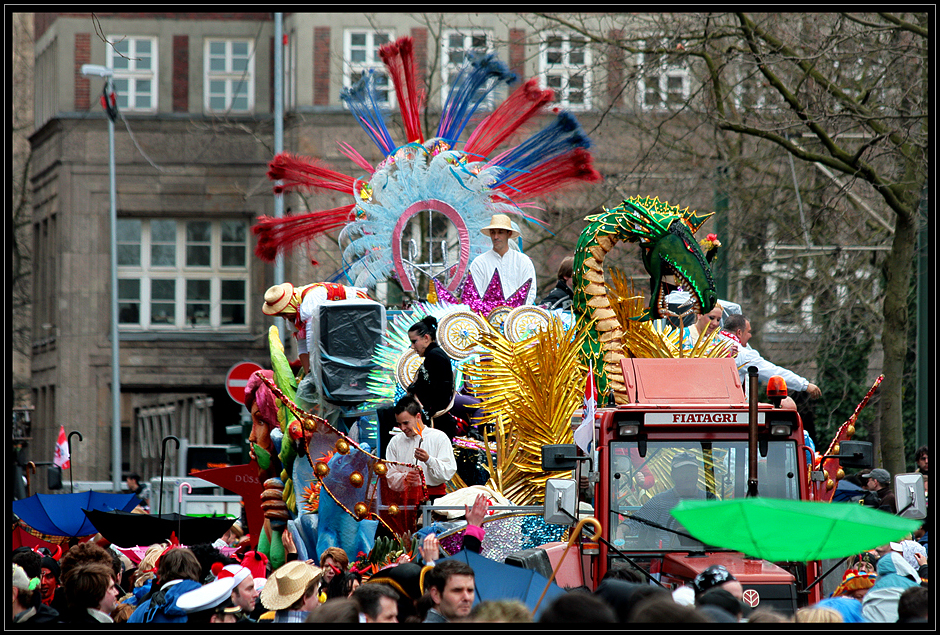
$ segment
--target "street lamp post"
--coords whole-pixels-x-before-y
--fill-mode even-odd
[[[121,488],[122,464],[121,429],[119,339],[117,272],[117,239],[115,153],[115,132],[114,121],[109,111],[108,116],[109,146],[109,184],[110,206],[110,237],[111,317],[112,359],[112,483],[114,492],[119,492]],[[95,76],[105,78],[105,98],[109,100],[113,90],[112,80],[113,70],[103,66],[91,64],[84,64],[81,69],[83,76]]]

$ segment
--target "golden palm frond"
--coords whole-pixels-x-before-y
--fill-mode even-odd
[[[510,342],[497,332],[482,333],[479,344],[485,351],[478,362],[465,366],[465,373],[471,380],[483,402],[479,406],[487,413],[484,423],[494,425],[498,458],[491,468],[491,479],[488,485],[519,505],[534,505],[542,503],[545,480],[563,475],[559,473],[546,473],[541,470],[541,446],[572,442],[571,417],[583,400],[586,371],[578,357],[584,335],[566,331],[559,320],[552,318],[547,327],[529,339],[516,343]]]
[[[609,271],[608,298],[620,324],[623,328],[624,355],[628,357],[645,358],[715,358],[726,357],[730,351],[731,343],[723,340],[717,342],[715,338],[700,336],[690,351],[682,349],[682,329],[675,329],[663,320],[641,322],[631,319],[642,314],[645,308],[646,302],[642,295],[636,292],[632,281],[621,270],[612,267]]]

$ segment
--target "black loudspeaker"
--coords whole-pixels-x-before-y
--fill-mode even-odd
[[[47,466],[47,488],[50,490],[58,490],[63,488],[62,480],[62,468],[56,465]]]
[[[374,302],[337,301],[325,303],[319,307],[319,341],[318,364],[325,399],[331,403],[343,406],[359,404],[370,397],[367,384],[368,374],[375,366],[371,359],[376,347],[381,343],[385,327],[384,306]]]
[[[552,565],[547,553],[544,549],[538,548],[531,548],[525,550],[514,552],[506,556],[504,562],[507,564],[530,570],[534,570],[542,575],[547,579],[550,579],[552,574]]]

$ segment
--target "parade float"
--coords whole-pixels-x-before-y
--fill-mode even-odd
[[[553,99],[530,80],[515,90],[461,141],[473,114],[495,87],[514,79],[494,55],[470,56],[447,100],[436,136],[425,140],[418,117],[423,97],[416,86],[410,39],[404,38],[381,48],[381,54],[395,87],[407,140],[397,146],[386,127],[369,74],[341,96],[385,158],[374,167],[346,142],[342,151],[365,173],[358,177],[341,174],[317,160],[282,153],[273,159],[269,175],[280,193],[300,188],[337,190],[352,198],[346,206],[279,218],[259,218],[257,255],[266,261],[319,235],[338,231],[348,288],[324,282],[327,297],[303,313],[304,286],[284,285],[285,308],[265,313],[287,317],[310,359],[297,374],[284,355],[279,332],[270,331],[273,376],[262,380],[278,404],[270,430],[281,473],[266,479],[263,548],[279,560],[279,531],[291,530],[301,557],[315,557],[329,546],[342,546],[367,573],[415,557],[419,516],[427,494],[423,486],[397,491],[388,486],[388,469],[420,470],[414,465],[396,465],[382,459],[382,433],[376,413],[403,395],[421,362],[409,345],[407,328],[426,315],[437,317],[439,343],[453,360],[457,391],[474,396],[473,434],[454,439],[455,450],[469,454],[481,482],[468,483],[459,475],[448,484],[448,492],[484,487],[498,511],[487,518],[483,555],[500,560],[537,547],[557,570],[584,525],[549,524],[533,507],[543,505],[546,485],[553,478],[571,479],[573,463],[545,461],[544,447],[568,447],[584,399],[586,378],[593,373],[602,407],[590,424],[598,462],[591,471],[596,533],[579,566],[565,584],[594,586],[609,568],[627,564],[650,578],[680,585],[698,572],[685,561],[694,549],[631,544],[633,558],[625,554],[632,512],[670,486],[669,461],[687,445],[704,467],[701,488],[733,497],[746,495],[757,444],[765,469],[783,470],[785,496],[799,500],[825,500],[834,485],[809,478],[823,458],[811,455],[808,462],[799,414],[765,404],[749,418],[762,422],[752,430],[729,343],[703,336],[687,350],[681,332],[660,319],[674,316],[664,299],[670,290],[684,289],[691,299],[688,312],[706,313],[718,300],[709,264],[720,244],[714,234],[697,242],[694,235],[709,217],[653,198],[636,196],[588,217],[575,253],[573,314],[523,305],[527,289],[503,290],[499,279],[473,282],[468,263],[487,248],[480,231],[497,212],[524,222],[541,222],[524,211],[524,201],[575,183],[598,181],[583,132],[571,114],[559,112],[548,125],[512,148],[493,154]],[[365,394],[353,400],[331,399],[330,370],[314,358],[336,362],[337,354],[324,354],[311,330],[349,303],[383,316],[364,340],[374,342],[366,373]],[[434,272],[401,246],[407,220],[428,210],[445,215],[456,229],[457,256]],[[784,568],[721,553],[751,585],[785,609],[797,606],[797,582],[818,573],[818,565]],[[605,270],[604,258],[618,242],[637,243],[650,280],[648,303],[616,269]],[[382,281],[394,278],[404,291],[415,292],[423,275],[428,295],[388,321],[366,294]],[[460,524],[427,524],[439,533],[446,554],[460,549]],[[819,593],[801,588],[800,605]],[[353,319],[337,322],[357,334]]]

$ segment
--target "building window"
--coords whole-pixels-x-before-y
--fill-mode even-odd
[[[213,113],[249,113],[253,111],[254,104],[255,58],[253,41],[246,39],[230,40],[210,39],[205,41],[205,106],[207,111]]]
[[[137,37],[109,36],[109,41],[115,43],[107,49],[107,65],[114,73],[112,82],[117,96],[118,110],[133,112],[155,112],[157,108],[158,68],[158,39],[151,37]]]
[[[393,31],[371,31],[345,30],[344,35],[344,62],[343,83],[344,87],[349,88],[359,81],[364,74],[371,70],[374,78],[376,102],[381,106],[389,107],[394,101],[394,88],[389,79],[379,55],[379,48],[394,39]]]
[[[117,230],[119,323],[125,327],[138,327],[145,330],[179,330],[203,327],[208,328],[245,327],[247,323],[248,225],[246,221],[230,220],[119,219]]]
[[[442,44],[441,73],[442,81],[441,102],[442,108],[446,103],[447,99],[454,82],[465,62],[467,53],[471,51],[482,55],[494,51],[492,34],[485,30],[457,29],[459,30],[445,30],[441,39]],[[494,99],[492,91],[488,96],[482,107],[487,108],[493,108]]]
[[[690,77],[688,69],[681,65],[669,62],[664,55],[657,53],[640,53],[639,58],[639,64],[641,71],[638,87],[638,94],[641,110],[665,110],[679,107],[688,101],[690,94]],[[645,45],[649,48],[659,48],[665,50],[677,48],[678,44],[668,47],[668,43],[647,41]]]
[[[544,86],[554,91],[556,104],[571,110],[585,110],[591,108],[591,51],[588,47],[586,38],[578,35],[556,33],[542,34],[540,46],[539,65],[540,80]]]

